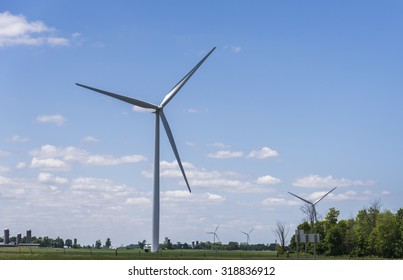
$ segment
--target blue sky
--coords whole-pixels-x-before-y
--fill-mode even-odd
[[[205,233],[219,226],[218,235],[223,242],[246,240],[241,232],[256,228],[251,235],[251,243],[274,243],[273,229],[277,221],[285,223],[292,232],[304,217],[300,209],[301,205],[288,191],[313,200],[334,187],[339,188],[318,204],[317,211],[323,217],[331,206],[341,211],[340,218],[347,219],[379,198],[384,208],[394,211],[402,207],[403,155],[402,38],[403,4],[399,1],[169,1],[81,1],[5,1],[0,6],[0,227],[10,229],[12,236],[31,228],[34,235],[77,239],[82,244],[93,244],[95,240],[110,237],[114,246],[151,240],[151,202],[153,155],[154,117],[150,112],[141,112],[129,105],[75,86],[78,82],[158,104],[175,84],[213,47],[218,47],[164,110],[172,130],[192,188],[192,194],[188,193],[166,136],[161,133],[161,242],[166,235],[174,242],[208,241],[213,238]]]

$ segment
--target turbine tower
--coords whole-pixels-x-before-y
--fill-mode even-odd
[[[205,57],[171,89],[159,105],[157,105],[129,97],[77,83],[75,84],[79,86],[117,99],[133,105],[148,109],[154,110],[155,116],[155,136],[154,159],[154,172],[153,195],[152,233],[152,252],[157,252],[159,245],[159,231],[160,209],[160,119],[161,119],[177,161],[189,192],[191,191],[176,145],[170,127],[163,111],[164,108],[179,91],[197,70],[215,49],[215,47],[204,56]]]
[[[253,227],[248,233],[246,232],[241,231],[241,233],[245,234],[247,238],[247,245],[249,245],[250,240],[250,236],[251,232],[255,229]]]
[[[213,244],[215,244],[215,239],[217,236],[218,241],[221,242],[217,234],[217,231],[219,227],[219,225],[218,225],[215,230],[214,232],[207,232],[207,234],[212,234],[213,236]]]
[[[287,192],[290,194],[296,197],[310,205],[311,205],[312,212],[313,216],[314,222],[317,222],[317,214],[315,206],[318,203],[329,194],[337,188],[338,187],[334,187],[334,188],[318,199],[316,201],[312,202],[301,197],[297,195],[290,192]]]

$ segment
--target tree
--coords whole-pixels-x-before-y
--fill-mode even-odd
[[[305,203],[304,205],[300,207],[300,209],[304,214],[306,218],[303,220],[308,222],[312,225],[314,224],[315,220],[315,213],[311,204]]]
[[[380,212],[381,203],[379,199],[376,199],[371,205],[368,209],[364,209],[359,211],[356,218],[356,222],[354,228],[355,233],[356,237],[355,248],[355,254],[359,256],[372,255],[376,255],[375,248],[375,238],[369,238],[376,225],[377,218]]]
[[[238,242],[234,242],[232,241],[228,243],[227,249],[230,250],[238,250],[239,248],[239,244]]]
[[[95,247],[96,249],[100,249],[102,245],[101,241],[99,240],[98,239],[95,243]]]
[[[330,208],[328,213],[327,214],[325,219],[329,225],[330,227],[336,225],[338,220],[338,217],[340,213],[341,212],[337,210],[333,207],[331,208]]]
[[[388,258],[397,258],[402,257],[402,234],[400,226],[396,216],[389,211],[385,211],[382,213],[378,213],[376,221],[376,225],[374,229],[371,233],[370,239],[370,243],[374,245],[375,252],[377,256]]]
[[[328,228],[325,238],[325,243],[328,249],[326,254],[333,256],[340,256],[344,254],[345,253],[344,242],[346,231],[347,225],[345,221],[340,221],[340,222]]]
[[[57,237],[54,241],[53,239],[52,246],[53,247],[58,248],[62,248],[64,247],[64,243],[63,239],[62,239],[59,237]]]
[[[141,250],[143,250],[146,244],[146,240],[141,241],[143,242],[138,241],[138,245]]]
[[[71,239],[66,239],[65,242],[65,246],[69,248],[71,248],[73,245],[73,243]]]
[[[279,222],[277,222],[276,227],[273,232],[274,232],[274,234],[279,241],[282,251],[283,253],[285,250],[285,244],[286,240],[289,230],[283,223]]]
[[[111,246],[111,242],[110,238],[107,238],[105,244],[105,248],[109,249]]]

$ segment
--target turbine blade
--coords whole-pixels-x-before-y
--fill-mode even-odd
[[[242,231],[240,232],[246,235],[249,235],[245,232]]]
[[[219,242],[221,242],[217,234],[215,232],[215,237],[217,238]]]
[[[320,198],[313,203],[313,205],[317,204],[319,202],[329,194],[337,188],[338,187],[334,187],[333,189],[328,192]]]
[[[249,235],[254,229],[253,227],[249,232]]]
[[[81,87],[86,88],[90,90],[95,91],[102,94],[115,98],[128,103],[134,105],[144,108],[153,109],[158,109],[158,106],[150,103],[139,100],[132,98],[120,95],[106,91],[102,90],[92,87],[76,83],[76,85]]]
[[[312,202],[309,201],[294,194],[290,192],[287,192],[290,194],[300,199],[301,200],[302,200],[307,203],[312,205]]]
[[[180,157],[174,140],[173,135],[166,118],[163,112],[163,110],[160,111],[160,116],[166,132],[176,158],[181,171],[187,186],[187,187],[190,193],[191,191],[191,189],[186,176]]]
[[[185,76],[175,85],[165,97],[161,103],[160,106],[164,107],[176,94],[184,85],[197,70],[203,63],[208,57],[215,49],[215,47],[195,66],[186,76]]]
[[[215,230],[216,233],[219,227],[219,225],[218,225]]]

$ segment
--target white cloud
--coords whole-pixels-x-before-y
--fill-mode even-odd
[[[39,115],[36,120],[37,122],[42,123],[53,123],[59,126],[63,125],[66,121],[66,120],[63,116],[59,115]]]
[[[40,171],[37,178],[38,182],[43,183],[51,183],[62,184],[66,184],[68,183],[68,179],[60,177],[58,177],[49,173],[41,172]]]
[[[240,53],[242,49],[241,48],[239,45],[228,45],[223,48],[226,49],[230,51],[231,53],[235,53],[236,54]]]
[[[44,159],[40,159],[36,157],[33,157],[31,163],[31,167],[34,168],[40,168],[41,170],[50,171],[66,171],[70,170],[70,166],[65,162],[59,159],[50,158]]]
[[[110,155],[92,155],[84,150],[70,146],[65,148],[51,145],[44,145],[39,149],[31,150],[30,155],[33,156],[31,167],[38,168],[42,168],[45,170],[56,170],[65,171],[70,169],[68,162],[77,162],[86,165],[90,165],[107,166],[131,163],[134,163],[147,160],[147,158],[141,155],[128,155],[119,157],[115,157]]]
[[[314,192],[307,196],[306,199],[310,201],[314,202],[318,199],[324,196],[328,191],[317,191],[319,192]],[[331,193],[327,195],[325,199],[331,199],[334,195],[334,193]],[[353,192],[349,193],[351,194],[355,193]]]
[[[48,37],[50,38],[46,38],[46,41],[49,45],[54,46],[68,46],[70,43],[68,39],[59,37]]]
[[[262,201],[262,203],[263,205],[268,206],[287,206],[298,205],[299,203],[295,201],[289,200],[283,198],[279,198],[269,197]]]
[[[145,206],[150,206],[151,204],[151,200],[149,198],[145,197],[136,197],[134,198],[127,198],[126,200],[126,204],[132,205]]]
[[[83,138],[83,141],[86,142],[99,142],[99,140],[91,136],[87,136]]]
[[[163,199],[167,200],[174,199],[179,199],[190,198],[191,196],[191,192],[190,194],[188,190],[178,190],[174,191],[166,191],[161,193],[162,200]]]
[[[27,165],[25,162],[19,162],[16,166],[16,168],[20,170],[25,168]]]
[[[264,147],[260,150],[255,150],[251,151],[247,157],[249,158],[253,158],[262,159],[273,157],[277,157],[279,156],[278,152],[267,147]]]
[[[69,40],[65,38],[52,36],[52,33],[54,33],[55,29],[47,26],[41,21],[33,21],[29,22],[23,15],[14,15],[7,11],[0,13],[0,47],[6,46],[21,45],[41,46],[42,45],[61,46],[65,46],[69,45]]]
[[[0,157],[4,157],[12,155],[11,154],[11,153],[6,151],[0,150]]]
[[[199,110],[192,108],[187,109],[187,112],[190,113],[197,113],[198,111]]]
[[[257,193],[272,191],[255,183],[240,179],[240,175],[233,172],[228,172],[210,171],[202,168],[198,168],[192,164],[187,162],[183,162],[184,169],[190,185],[192,187],[213,188],[223,190],[230,192]],[[161,177],[178,179],[180,185],[185,185],[183,177],[176,161],[169,162],[163,161],[160,164],[161,168],[160,173]],[[154,177],[152,171],[143,171],[142,175],[148,178]]]
[[[116,193],[121,192],[126,193],[128,188],[124,185],[118,185],[112,181],[108,179],[103,179],[87,177],[80,177],[75,179],[74,179],[72,183],[71,189],[75,191],[86,191],[105,192],[109,192]]]
[[[131,155],[119,157],[117,158],[112,156],[106,155],[108,156],[102,155],[90,155],[85,159],[84,163],[90,165],[100,165],[107,166],[123,164],[130,163],[134,163],[146,160],[147,159],[143,156],[139,155]]]
[[[29,138],[24,137],[19,135],[14,135],[7,139],[8,142],[11,142],[20,143],[29,141]]]
[[[370,180],[354,180],[343,178],[338,179],[334,178],[330,175],[325,177],[322,177],[318,175],[310,175],[305,177],[296,179],[293,184],[294,186],[298,187],[309,188],[332,187],[361,186],[370,186],[374,184],[374,181]]]
[[[206,195],[208,200],[210,201],[217,202],[225,202],[226,200],[225,198],[220,195],[216,194],[213,194],[208,192]]]
[[[277,178],[273,177],[269,175],[264,176],[260,177],[259,177],[256,182],[261,185],[272,185],[281,183],[281,180]]]
[[[10,172],[10,168],[2,166],[0,166],[0,173],[5,173]]]
[[[223,150],[219,151],[216,151],[218,152],[208,154],[208,157],[213,158],[219,159],[223,159],[234,158],[241,157],[243,156],[243,152],[239,151],[234,151]]]
[[[1,176],[0,177],[0,185],[10,185],[14,184],[13,180],[9,178]]]
[[[220,142],[215,142],[215,143],[208,145],[210,146],[219,148],[223,149],[231,147],[230,146]]]

